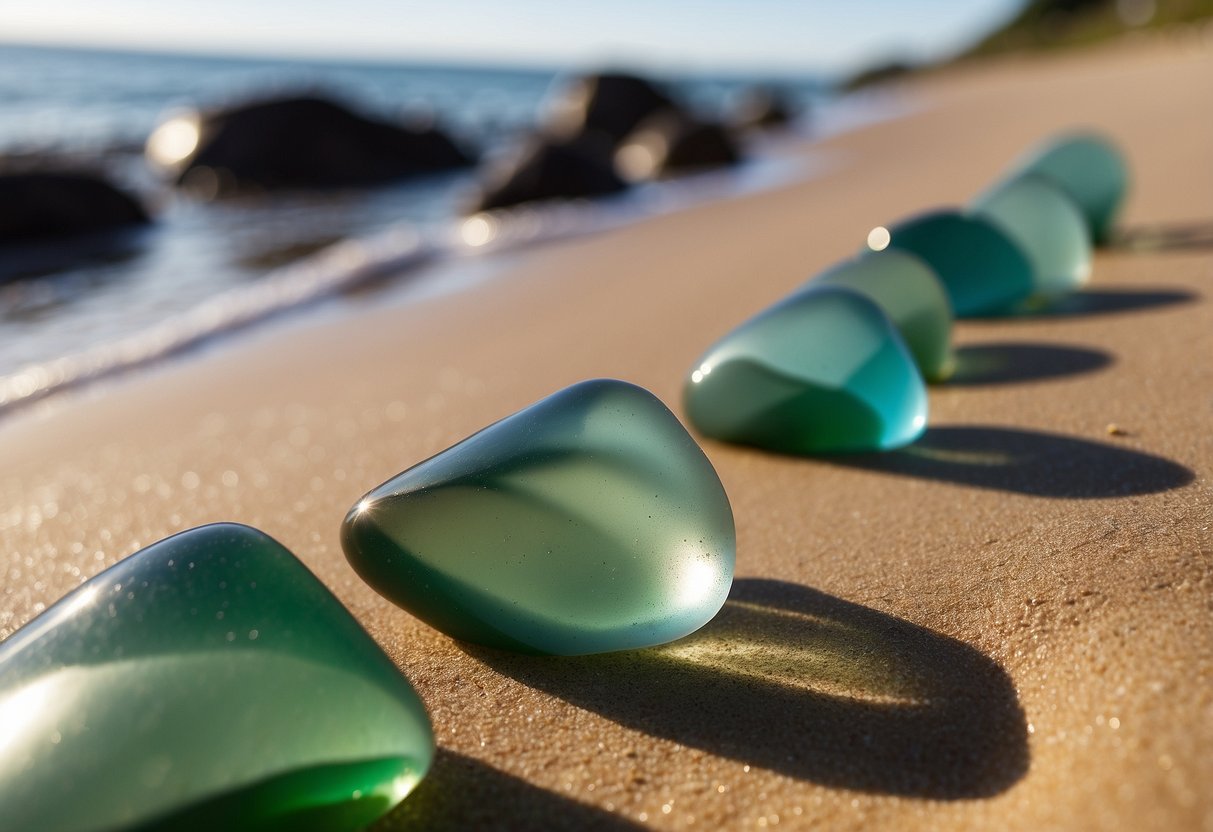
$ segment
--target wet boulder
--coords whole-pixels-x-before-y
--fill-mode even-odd
[[[552,135],[565,138],[592,133],[601,135],[616,144],[633,131],[640,122],[653,114],[664,111],[681,111],[679,105],[654,83],[634,75],[613,72],[587,75],[575,78],[563,86],[550,100],[543,122],[544,130]]]
[[[149,160],[173,174],[179,184],[194,185],[215,194],[254,190],[339,188],[375,185],[410,176],[442,171],[469,165],[473,161],[447,135],[432,126],[412,127],[372,119],[326,98],[310,95],[259,101],[208,112],[191,112],[163,122],[149,138],[146,150]]]
[[[115,186],[100,174],[67,170],[0,171],[0,245],[10,245],[72,237],[116,230],[145,224],[150,220],[142,204],[134,197]]]
[[[904,61],[890,61],[872,66],[859,72],[843,82],[839,88],[844,92],[851,92],[903,79],[915,72],[918,66]]]
[[[615,160],[617,169],[628,181],[642,181],[735,164],[742,157],[737,143],[728,129],[718,124],[703,121],[679,112],[662,112],[653,115],[641,122],[632,133],[628,135],[616,152]]]
[[[755,86],[744,90],[739,96],[732,110],[730,121],[735,129],[746,131],[761,131],[789,126],[799,115],[797,107],[786,94],[773,87],[765,86]]]
[[[537,200],[583,198],[615,193],[627,187],[613,169],[610,143],[601,137],[591,135],[568,139],[533,136],[511,154],[491,165],[483,177],[480,192],[471,207],[473,211],[491,210]]]

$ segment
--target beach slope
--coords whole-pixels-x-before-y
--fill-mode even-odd
[[[1213,829],[1213,490],[1213,239],[1213,34],[1206,28],[1024,62],[1009,60],[938,73],[901,90],[913,114],[792,151],[823,170],[816,178],[495,259],[500,275],[468,292],[417,298],[382,290],[92,388],[53,397],[0,422],[0,634],[9,634],[83,580],[138,549],[181,529],[223,519],[255,525],[285,543],[333,590],[416,685],[433,718],[440,751],[431,777],[379,828],[760,828],[978,830]],[[878,457],[796,459],[705,441],[738,518],[738,580],[722,614],[701,633],[670,648],[583,659],[520,657],[462,647],[384,600],[354,576],[337,543],[340,518],[364,491],[495,420],[579,379],[609,375],[648,387],[678,412],[683,372],[719,335],[861,245],[870,228],[925,209],[967,201],[1037,139],[1076,125],[1103,129],[1126,150],[1135,183],[1123,225],[1141,244],[1100,251],[1089,290],[1057,314],[959,325],[960,377],[931,391],[930,431],[915,447]],[[413,280],[455,281],[471,261],[452,262]]]

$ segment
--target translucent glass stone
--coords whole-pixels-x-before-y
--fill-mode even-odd
[[[1059,188],[1051,182],[1038,176],[1029,175],[1002,182],[973,201],[972,209],[995,224],[1022,249],[1032,264],[1034,279],[1034,295],[1046,298],[1067,294],[1087,283],[1092,267],[1092,243],[1085,219],[1074,202]]]
[[[198,528],[156,543],[92,578],[0,645],[0,826],[6,829],[75,832],[110,830],[353,830],[361,828],[402,800],[429,767],[434,745],[426,711],[408,682],[344,608],[294,556],[268,536],[245,526],[222,524]]]
[[[686,411],[692,423],[703,433],[714,438],[796,454],[870,451],[896,448],[912,442],[925,430],[928,401],[923,380],[896,328],[876,304],[860,293],[843,287],[810,285],[742,324],[707,351],[691,371],[684,389]]]
[[[960,318],[1006,314],[1012,311],[1032,295],[1035,287],[1032,264],[1020,247],[988,220],[954,211],[936,211],[911,218],[889,228],[889,247],[914,253],[930,266],[943,283],[955,315]]]
[[[814,277],[807,285],[835,285],[854,289],[877,303],[896,326],[924,377],[930,381],[944,381],[954,369],[951,345],[952,313],[947,294],[940,280],[925,262],[911,253],[894,248],[866,254],[838,265]]]
[[[353,567],[379,593],[456,639],[523,652],[563,655],[588,654],[652,646],[686,636],[710,620],[722,606],[732,582],[736,537],[730,505],[717,475],[699,447],[669,410],[647,390],[620,381],[596,380],[570,386],[486,428],[369,492],[349,513],[342,528],[342,544]]]
[[[1062,189],[1080,209],[1095,243],[1106,243],[1128,190],[1130,177],[1127,163],[1120,151],[1110,140],[1097,134],[1084,132],[1057,137],[1034,149],[1015,166],[1016,175],[1033,174],[1046,178]]]

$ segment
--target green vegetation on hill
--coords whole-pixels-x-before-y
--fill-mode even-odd
[[[1163,28],[1213,17],[1213,0],[1028,0],[1016,15],[947,63],[991,55],[1055,50],[1105,41],[1135,30]],[[843,83],[842,89],[852,90],[920,70],[932,68],[940,64],[912,66],[902,62],[891,62],[864,70]]]
[[[1006,24],[985,37],[961,56],[965,57],[1025,51],[1045,50],[1093,43],[1112,38],[1134,29],[1157,28],[1193,21],[1213,16],[1213,0],[1030,0],[1022,10]]]

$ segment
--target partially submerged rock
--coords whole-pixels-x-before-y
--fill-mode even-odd
[[[62,170],[0,172],[0,246],[70,237],[146,224],[150,219],[140,202],[111,183],[101,175],[89,172]]]
[[[730,121],[734,128],[740,130],[768,130],[789,126],[800,114],[799,109],[787,94],[774,87],[768,86],[754,86],[743,91],[732,109]]]
[[[497,209],[535,200],[580,198],[605,195],[621,191],[627,186],[611,166],[611,146],[603,140],[588,136],[566,140],[535,136],[528,140],[513,154],[490,167],[483,179],[480,192],[471,206],[473,211]]]
[[[543,122],[544,131],[556,136],[568,138],[590,133],[600,134],[614,143],[620,142],[646,118],[658,112],[681,109],[675,101],[655,84],[638,76],[615,72],[604,72],[577,77],[565,85],[552,99]]]
[[[409,176],[443,171],[468,165],[473,161],[447,135],[433,127],[413,128],[368,118],[324,97],[308,95],[252,102],[209,112],[191,112],[163,122],[149,138],[146,151],[150,161],[175,174],[178,184],[197,185],[215,194],[252,189],[326,188],[374,185]]]
[[[653,115],[641,122],[622,144],[615,157],[617,169],[629,181],[642,181],[692,171],[735,164],[741,157],[737,144],[728,130],[720,125],[702,121],[679,111],[665,111]]]
[[[610,194],[624,189],[629,181],[640,181],[689,171],[731,164],[741,158],[735,140],[725,127],[698,120],[656,84],[637,76],[614,72],[585,75],[568,82],[552,96],[537,133],[525,142],[518,152],[490,166],[482,177],[481,192],[471,206],[472,211],[489,210],[537,200],[585,198]]]

